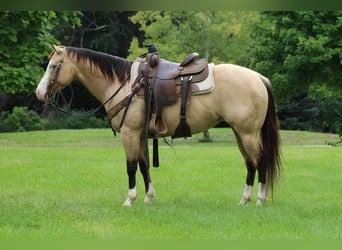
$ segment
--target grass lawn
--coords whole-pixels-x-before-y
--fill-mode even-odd
[[[342,146],[333,147],[327,146],[327,142],[337,141],[338,135],[292,131],[282,131],[284,171],[282,181],[277,185],[274,200],[270,200],[261,208],[255,207],[255,199],[244,207],[238,205],[243,190],[246,171],[231,129],[210,129],[213,143],[200,143],[201,133],[188,139],[175,139],[173,149],[160,140],[160,167],[151,169],[152,180],[156,189],[156,198],[149,204],[143,204],[144,193],[143,182],[139,172],[137,176],[138,188],[138,199],[131,208],[121,206],[127,195],[127,179],[124,154],[119,135],[115,140],[110,129],[90,129],[88,130],[68,130],[13,133],[0,133],[0,239],[342,239],[342,218],[341,179]]]

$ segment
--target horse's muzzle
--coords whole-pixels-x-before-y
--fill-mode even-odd
[[[38,99],[38,100],[43,101],[47,101],[48,97],[47,93],[42,93],[44,92],[40,90],[39,87],[36,89],[36,95]]]

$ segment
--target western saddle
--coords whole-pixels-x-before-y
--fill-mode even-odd
[[[160,59],[158,54],[155,52],[146,54],[146,61],[140,65],[140,71],[142,72],[144,79],[144,95],[148,120],[148,129],[147,133],[150,137],[163,136],[168,132],[168,128],[162,117],[162,112],[164,107],[176,103],[179,95],[181,99],[180,121],[172,138],[185,137],[191,137],[191,131],[189,126],[186,121],[186,106],[191,95],[191,84],[205,80],[208,76],[208,63],[206,59],[196,60],[199,54],[195,52],[186,57],[182,63],[177,63],[165,60],[166,59]]]

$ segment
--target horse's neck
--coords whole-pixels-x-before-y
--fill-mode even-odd
[[[99,102],[103,104],[107,100],[111,97],[120,86],[121,83],[115,77],[115,80],[111,80],[106,78],[99,73],[94,73],[90,66],[86,65],[82,65],[77,68],[78,72],[77,73],[77,78]],[[118,93],[118,97],[123,94],[122,93]]]

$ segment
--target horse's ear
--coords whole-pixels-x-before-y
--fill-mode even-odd
[[[53,48],[55,52],[57,52],[56,45],[55,45],[52,43],[50,43],[50,44],[52,48],[52,50]]]
[[[62,51],[57,45],[50,43],[52,44],[50,44],[54,51],[58,54],[62,53]]]

